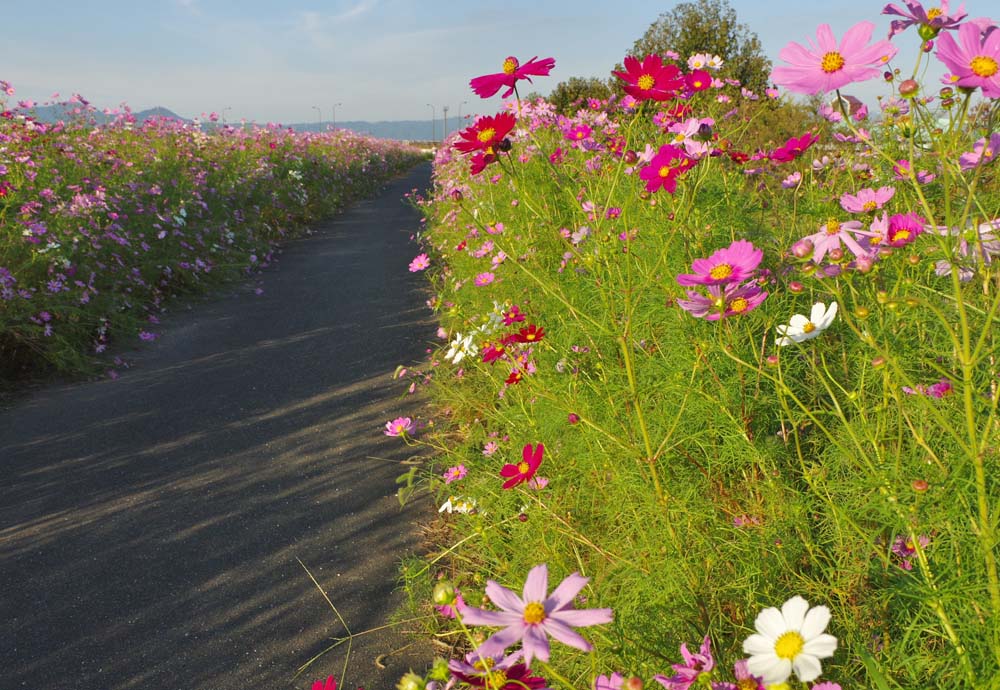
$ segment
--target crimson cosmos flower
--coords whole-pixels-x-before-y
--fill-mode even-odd
[[[496,148],[499,144],[516,125],[516,117],[510,113],[499,113],[494,116],[485,116],[480,118],[471,126],[458,133],[462,140],[453,144],[454,148],[464,153],[475,153],[480,152],[488,156],[495,155]]]
[[[502,468],[500,473],[502,477],[507,478],[503,485],[503,489],[509,489],[532,478],[542,462],[544,450],[544,445],[540,443],[533,449],[531,444],[526,444],[523,449],[522,460],[519,464],[508,463]]]
[[[676,191],[677,177],[696,165],[697,161],[688,157],[683,149],[670,145],[663,145],[651,160],[649,164],[640,171],[640,178],[646,181],[646,189],[650,192],[654,192],[661,188],[672,194]]]
[[[772,160],[781,163],[790,162],[794,160],[804,153],[812,144],[819,140],[819,137],[808,132],[799,138],[792,137],[781,147],[780,147],[767,156]]]
[[[545,336],[544,328],[536,326],[535,324],[531,324],[527,327],[521,328],[517,334],[513,335],[513,340],[520,343],[531,343],[541,341]]]
[[[612,72],[625,82],[624,91],[638,100],[650,100],[665,101],[674,98],[678,90],[684,88],[685,83],[678,68],[671,64],[664,64],[660,55],[648,55],[642,62],[632,56],[626,56],[624,60],[625,72]]]
[[[514,56],[509,56],[504,60],[501,73],[483,75],[470,80],[470,85],[475,93],[484,99],[494,96],[504,85],[509,88],[500,96],[505,99],[513,93],[516,82],[523,79],[531,82],[530,76],[547,76],[555,65],[555,58],[545,58],[537,62],[537,55],[522,65]]]

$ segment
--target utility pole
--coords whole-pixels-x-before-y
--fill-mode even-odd
[[[442,143],[446,138],[448,134],[447,125],[447,114],[450,106],[445,105],[442,106],[443,112],[443,122]]]
[[[332,112],[332,125],[333,129],[336,129],[336,109],[338,106],[342,106],[344,104],[338,102],[338,103],[334,104]]]
[[[318,114],[318,131],[322,131],[322,118],[321,109],[317,106],[313,105],[312,108],[317,110]]]
[[[461,126],[462,113],[462,106],[468,103],[466,102],[468,101],[462,101],[459,106],[458,111],[458,118],[460,122],[459,126]]]
[[[432,112],[432,135],[431,142],[432,144],[436,143],[436,110],[432,104],[428,103],[427,106],[431,108]]]
[[[232,107],[228,106],[227,106],[222,109],[222,123],[224,127],[226,123],[226,111],[228,110],[232,110]]]

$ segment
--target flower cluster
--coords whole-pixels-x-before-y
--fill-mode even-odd
[[[769,296],[756,282],[757,269],[763,257],[764,252],[745,240],[736,240],[727,248],[718,250],[708,258],[695,260],[692,265],[694,273],[677,275],[676,280],[681,286],[704,286],[708,295],[696,290],[687,290],[687,299],[677,299],[678,306],[697,317],[714,320],[745,314],[759,306]]]

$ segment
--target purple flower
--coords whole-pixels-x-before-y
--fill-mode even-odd
[[[900,559],[899,567],[907,571],[912,570],[912,561],[910,560],[917,552],[916,545],[908,538],[901,535],[895,539],[891,548],[891,553]],[[930,537],[921,534],[917,539],[920,549],[923,550],[930,544]]]
[[[963,153],[959,159],[961,169],[966,170],[975,168],[983,164],[991,162],[1000,152],[1000,133],[992,133],[988,140],[984,137],[975,143],[972,152]]]
[[[734,664],[733,674],[738,683],[718,682],[714,682],[711,686],[712,690],[767,690],[761,677],[751,674],[749,670],[748,659],[741,659]]]
[[[619,672],[614,672],[610,677],[603,675],[598,676],[595,680],[594,685],[594,690],[621,690],[624,682],[624,677]]]
[[[408,417],[400,417],[386,423],[384,432],[386,436],[395,437],[402,436],[414,432],[414,427],[412,419]]]
[[[463,479],[467,474],[467,468],[462,464],[451,467],[443,474],[443,478],[446,484]]]
[[[819,264],[829,250],[840,248],[842,242],[856,257],[865,256],[869,253],[858,241],[858,236],[876,237],[876,232],[862,230],[862,224],[858,221],[841,222],[836,219],[830,219],[822,226],[818,232],[803,239],[812,243],[814,248],[813,261]]]
[[[751,277],[763,258],[763,251],[754,247],[751,242],[744,240],[736,240],[727,248],[718,250],[708,258],[695,259],[692,264],[693,274],[681,274],[676,277],[677,282],[682,286],[705,285],[718,285],[741,282]]]
[[[676,672],[671,678],[661,675],[656,675],[653,679],[669,690],[687,690],[698,681],[702,674],[710,674],[715,667],[715,663],[710,650],[711,643],[710,638],[706,635],[698,653],[693,654],[688,651],[686,644],[682,643],[680,650],[684,660],[684,664],[675,664],[671,666]]]
[[[712,321],[749,312],[761,304],[767,297],[769,293],[763,291],[753,283],[739,285],[732,283],[724,286],[718,285],[707,285],[708,297],[694,290],[687,290],[688,300],[676,299],[677,305],[697,318],[703,318]]]
[[[953,387],[950,381],[946,378],[941,378],[938,382],[925,386],[919,383],[915,389],[907,386],[902,386],[902,391],[908,395],[922,395],[939,399],[945,397],[953,392]]]
[[[543,661],[548,662],[550,650],[547,634],[567,645],[589,652],[593,646],[572,629],[610,622],[614,614],[610,608],[577,610],[572,607],[574,598],[590,580],[575,572],[565,578],[551,594],[547,595],[547,565],[541,564],[531,569],[523,587],[523,598],[492,580],[488,581],[485,592],[502,611],[489,611],[472,607],[465,608],[462,621],[470,625],[502,626],[503,630],[495,633],[478,647],[477,654],[486,655],[498,654],[519,641],[522,643],[527,666],[535,655]]]
[[[934,34],[943,29],[956,29],[960,23],[967,15],[964,11],[964,2],[960,5],[954,15],[949,15],[949,0],[941,0],[940,6],[926,11],[921,4],[915,0],[902,0],[908,11],[902,9],[891,3],[886,5],[882,11],[882,14],[904,17],[904,20],[892,20],[890,27],[889,38],[916,24],[932,28]]]

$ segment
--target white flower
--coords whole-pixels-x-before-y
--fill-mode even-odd
[[[823,303],[817,302],[813,306],[809,317],[798,314],[792,316],[788,325],[779,325],[776,329],[780,336],[776,340],[776,346],[786,346],[794,342],[802,342],[817,337],[830,326],[836,315],[838,307],[837,302],[832,302],[828,309]]]
[[[473,512],[476,506],[475,500],[469,499],[461,499],[455,496],[450,496],[446,502],[439,508],[439,512],[446,512],[450,513],[455,512],[466,514]]]
[[[723,59],[717,55],[712,55],[707,62],[708,67],[713,70],[717,70],[721,69],[724,63]]]
[[[743,646],[744,652],[751,655],[748,661],[748,668],[751,674],[761,677],[766,685],[786,682],[793,670],[800,681],[808,682],[818,678],[822,671],[819,659],[832,656],[837,647],[837,638],[823,632],[830,620],[830,610],[824,606],[809,608],[808,602],[800,596],[796,596],[783,604],[781,610],[771,607],[763,610],[756,618],[755,625],[758,632],[745,639]]]
[[[445,359],[457,364],[466,356],[475,356],[478,352],[478,348],[472,341],[472,334],[463,337],[461,333],[456,333],[455,339],[451,343],[449,349],[445,355]]]

